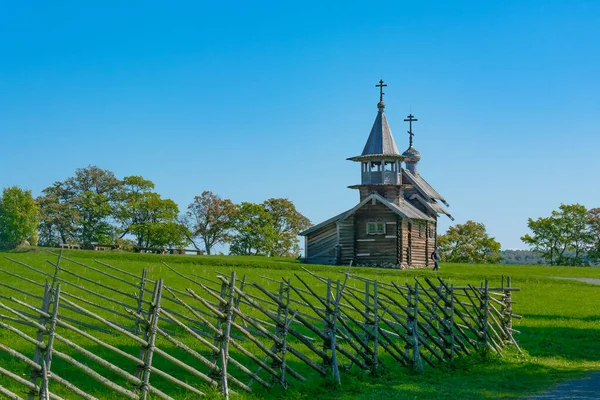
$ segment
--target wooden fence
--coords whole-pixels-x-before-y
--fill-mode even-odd
[[[251,392],[254,384],[269,388],[276,384],[286,388],[291,381],[305,381],[314,375],[329,376],[339,383],[344,372],[356,368],[376,372],[381,366],[383,353],[392,357],[386,359],[423,372],[425,363],[434,368],[443,363],[453,363],[456,357],[479,351],[501,352],[506,344],[518,346],[513,337],[512,319],[521,317],[512,313],[513,293],[510,278],[504,279],[498,287],[490,287],[487,281],[478,286],[455,286],[442,280],[425,279],[409,284],[388,283],[357,276],[349,270],[337,280],[322,277],[307,270],[289,280],[261,276],[262,282],[246,282],[245,275],[240,281],[235,273],[214,278],[182,273],[162,263],[190,284],[185,288],[170,287],[162,279],[153,282],[145,269],[139,276],[98,260],[93,267],[61,255],[46,268],[35,267],[7,257],[15,268],[0,270],[18,284],[10,285],[0,278],[0,329],[5,331],[0,337],[0,351],[12,361],[7,365],[27,368],[27,379],[13,369],[0,367],[0,374],[17,381],[22,391],[12,391],[0,385],[0,393],[11,399],[61,399],[56,393],[71,393],[88,400],[97,396],[91,386],[68,380],[74,370],[98,382],[108,390],[130,399],[146,399],[148,395],[164,399],[192,394],[202,396],[211,385],[226,397],[238,391]],[[13,340],[29,344],[30,354],[13,345]]]

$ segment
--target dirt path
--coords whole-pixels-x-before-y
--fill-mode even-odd
[[[584,378],[568,381],[558,385],[553,389],[543,394],[527,398],[533,400],[553,400],[566,399],[589,400],[600,400],[600,372],[595,372]],[[596,285],[600,285],[600,279],[592,278],[576,278],[554,277],[558,279],[574,280]]]
[[[588,283],[598,285],[600,285],[600,279],[594,278],[576,278],[558,277],[553,277],[556,279],[569,280],[573,280]]]
[[[559,385],[546,393],[527,398],[531,400],[553,400],[566,399],[589,400],[596,400],[600,399],[600,372],[595,372],[585,378],[568,381]]]

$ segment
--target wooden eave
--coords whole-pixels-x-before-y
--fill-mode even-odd
[[[406,157],[398,154],[369,154],[367,155],[361,155],[347,158],[347,160],[360,162],[367,161],[376,161],[387,160],[404,161]]]
[[[415,199],[425,206],[428,210],[437,215],[443,214],[449,217],[452,221],[456,220],[454,218],[445,207],[435,201],[428,201],[418,194],[415,194],[409,198],[411,199]]]
[[[334,222],[340,222],[352,215],[370,201],[374,199],[387,207],[402,218],[412,223],[412,219],[432,221],[436,221],[434,219],[428,216],[406,201],[400,206],[394,204],[388,201],[380,195],[376,193],[372,193],[354,207],[351,209],[314,226],[298,234],[301,236],[305,236],[321,228]]]
[[[444,198],[423,179],[420,175],[415,176],[409,171],[403,168],[402,173],[417,189],[425,198],[439,200],[447,206],[449,205]]]
[[[402,184],[392,184],[378,183],[374,183],[372,184],[359,184],[348,186],[348,188],[353,189],[358,189],[362,187],[381,187],[385,186],[387,187],[392,186],[399,187],[404,186],[404,187],[408,185]]]

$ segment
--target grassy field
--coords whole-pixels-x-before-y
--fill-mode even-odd
[[[524,316],[523,320],[514,320],[514,327],[523,333],[516,336],[524,355],[508,349],[501,358],[492,354],[459,359],[454,366],[435,369],[426,368],[424,375],[415,374],[399,366],[389,357],[383,357],[384,365],[379,376],[372,376],[357,370],[342,374],[342,386],[338,387],[314,374],[306,367],[299,371],[311,379],[303,384],[294,381],[287,392],[280,390],[262,391],[239,397],[250,399],[284,398],[289,399],[407,399],[434,398],[447,399],[518,398],[540,392],[560,382],[581,376],[588,371],[600,369],[600,287],[571,280],[560,280],[555,277],[577,277],[600,278],[600,269],[594,268],[443,264],[439,273],[428,270],[353,269],[355,274],[383,281],[410,282],[415,278],[437,275],[456,284],[478,283],[485,279],[498,283],[502,275],[511,276],[515,287],[520,287],[521,291],[515,294],[514,312]],[[108,252],[66,251],[65,255],[90,265],[97,259],[137,274],[148,267],[151,279],[164,278],[167,285],[185,287],[189,285],[159,262],[163,260],[178,270],[213,278],[217,273],[228,274],[235,269],[239,277],[246,273],[248,281],[266,282],[258,275],[266,275],[276,279],[301,274],[301,264],[294,260],[253,257],[209,256],[144,255]],[[52,268],[45,260],[56,260],[52,255],[40,252],[0,253],[0,268],[40,281],[40,276],[3,258],[7,256],[50,272]],[[106,391],[85,376],[72,372],[71,379],[92,391],[101,398],[110,398]],[[345,268],[311,265],[310,269],[324,276],[340,279]],[[13,371],[25,371],[24,364],[11,360],[10,356],[0,351],[0,365]],[[31,346],[14,339],[12,335],[0,328],[0,343],[8,343],[17,348],[31,349]],[[21,285],[12,277],[0,272],[0,282]],[[17,391],[17,386],[0,375],[0,385]],[[102,279],[93,272],[80,267],[78,271],[93,279]],[[6,289],[0,286],[0,295],[14,295]],[[116,342],[116,346],[125,348],[129,344]],[[69,398],[68,391],[59,393]]]

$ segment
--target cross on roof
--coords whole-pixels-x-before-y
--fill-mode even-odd
[[[406,119],[404,119],[405,122],[409,122],[409,131],[406,131],[409,133],[410,137],[410,142],[409,147],[412,147],[413,143],[413,138],[414,134],[412,131],[412,122],[415,121],[419,121],[411,114],[408,115]]]
[[[385,93],[383,91],[383,87],[385,87],[388,85],[383,83],[385,82],[382,80],[380,80],[378,84],[375,86],[380,88],[380,102],[384,101],[383,100],[383,96]]]

